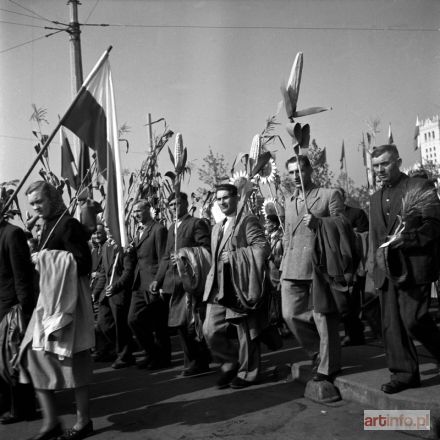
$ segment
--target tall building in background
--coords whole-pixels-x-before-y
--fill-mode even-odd
[[[440,123],[439,116],[437,115],[430,118],[420,121],[419,129],[418,146],[421,152],[422,164],[425,164],[431,162],[435,164],[440,164]]]

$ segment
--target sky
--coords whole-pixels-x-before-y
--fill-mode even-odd
[[[79,21],[90,26],[80,26],[84,77],[88,74],[107,47],[113,46],[110,56],[119,126],[126,122],[131,131],[125,135],[130,144],[129,152],[121,145],[123,168],[134,170],[139,168],[149,146],[147,123],[149,112],[153,119],[165,118],[169,128],[182,134],[190,162],[199,167],[209,150],[222,154],[230,165],[239,152],[249,152],[253,136],[263,130],[267,117],[275,113],[281,97],[280,84],[288,79],[296,53],[304,52],[304,64],[298,109],[315,106],[332,107],[331,111],[305,117],[296,121],[311,124],[311,135],[321,147],[326,146],[329,166],[337,177],[340,172],[341,145],[344,140],[348,174],[358,186],[366,183],[359,143],[371,120],[381,120],[377,144],[387,143],[389,122],[405,168],[420,159],[413,147],[413,137],[416,118],[425,119],[440,113],[440,52],[440,2],[433,0],[173,0],[80,0]],[[23,177],[35,157],[32,130],[37,127],[30,119],[33,103],[47,110],[48,125],[44,125],[44,131],[49,134],[72,100],[69,38],[65,31],[46,38],[42,36],[54,31],[43,27],[60,28],[50,21],[69,22],[68,0],[0,0],[0,182]],[[287,119],[283,108],[279,114],[277,131],[288,148],[285,152],[279,143],[269,148],[276,151],[278,168],[283,170],[285,160],[293,154],[285,127]],[[58,135],[50,149],[50,162],[56,174],[60,167]],[[173,168],[165,150],[160,161],[163,173]],[[184,189],[194,190],[199,184],[196,170]],[[158,135],[164,126],[159,124],[153,129]],[[39,178],[35,171],[29,179]],[[110,24],[104,27],[91,24]]]

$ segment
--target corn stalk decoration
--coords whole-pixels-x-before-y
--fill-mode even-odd
[[[174,156],[169,147],[168,148],[169,153],[171,161],[174,167],[174,182],[175,201],[176,205],[175,210],[175,220],[174,229],[175,237],[174,250],[177,254],[177,229],[178,225],[179,203],[180,196],[181,182],[185,172],[187,160],[187,149],[183,145],[183,141],[181,133],[177,133],[175,139]]]
[[[301,167],[298,157],[302,148],[308,148],[310,141],[310,126],[307,124],[302,127],[299,123],[294,124],[294,118],[315,114],[328,110],[328,108],[320,107],[312,107],[301,110],[297,110],[297,105],[299,94],[303,65],[303,52],[298,52],[295,58],[288,81],[286,86],[282,86],[281,90],[284,102],[286,113],[290,122],[286,126],[287,131],[291,137],[294,153],[297,158],[297,163],[302,189],[304,196],[304,200],[306,211],[309,212],[305,195],[304,183],[302,178]]]
[[[133,207],[137,200],[141,198],[149,201],[152,207],[152,217],[156,218],[159,212],[162,220],[167,220],[167,212],[165,204],[166,194],[172,192],[172,189],[163,175],[159,172],[158,165],[158,157],[167,143],[174,133],[165,125],[164,133],[154,138],[154,146],[148,153],[147,158],[143,161],[140,169],[129,174],[127,188],[127,193],[125,205],[125,221],[130,237],[134,236],[135,225],[132,221],[132,214]]]
[[[19,180],[11,180],[13,181],[4,182],[0,183],[0,208],[2,208],[4,204],[11,196],[14,192],[15,187],[19,184]],[[0,223],[4,219],[6,220],[13,219],[17,214],[20,218],[24,225],[25,224],[24,220],[23,220],[17,196],[15,197],[13,203],[15,204],[15,208],[11,206],[2,216],[0,219]]]

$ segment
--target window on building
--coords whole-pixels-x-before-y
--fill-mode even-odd
[[[424,137],[425,137],[425,141],[427,141],[427,135],[425,132]]]
[[[432,139],[435,139],[435,133],[433,130],[432,135]]]

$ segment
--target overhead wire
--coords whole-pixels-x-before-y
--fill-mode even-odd
[[[96,1],[93,7],[89,13],[86,19],[84,24],[88,24],[87,23],[90,18],[92,14],[96,8],[100,0],[96,0]]]
[[[10,24],[20,26],[30,27],[37,28],[45,29],[47,27],[42,26],[29,24],[23,23],[12,22],[3,20],[0,20],[0,23]]]
[[[130,24],[108,23],[86,23],[80,23],[80,25],[91,26],[121,27],[134,28],[177,28],[202,29],[256,29],[279,30],[318,30],[341,31],[385,31],[408,32],[439,32],[440,28],[408,28],[386,27],[353,27],[349,26],[341,27],[327,27],[305,26],[243,26],[237,25],[233,26],[217,25],[178,25]]]
[[[2,11],[18,15],[23,16],[34,19],[45,21],[48,21],[45,19],[41,18],[31,15],[25,14],[18,12],[9,10],[2,8],[0,8],[0,11]]]
[[[0,54],[4,53],[9,51],[23,46],[48,37],[52,36],[61,32],[66,31],[63,29],[59,30],[55,31],[57,32],[48,33],[50,34],[43,35],[34,39],[24,42],[14,46],[0,51]]]
[[[43,16],[28,8],[13,0],[8,0],[12,3],[33,14],[34,16],[46,21],[51,22],[53,21],[49,19],[48,18]]]

